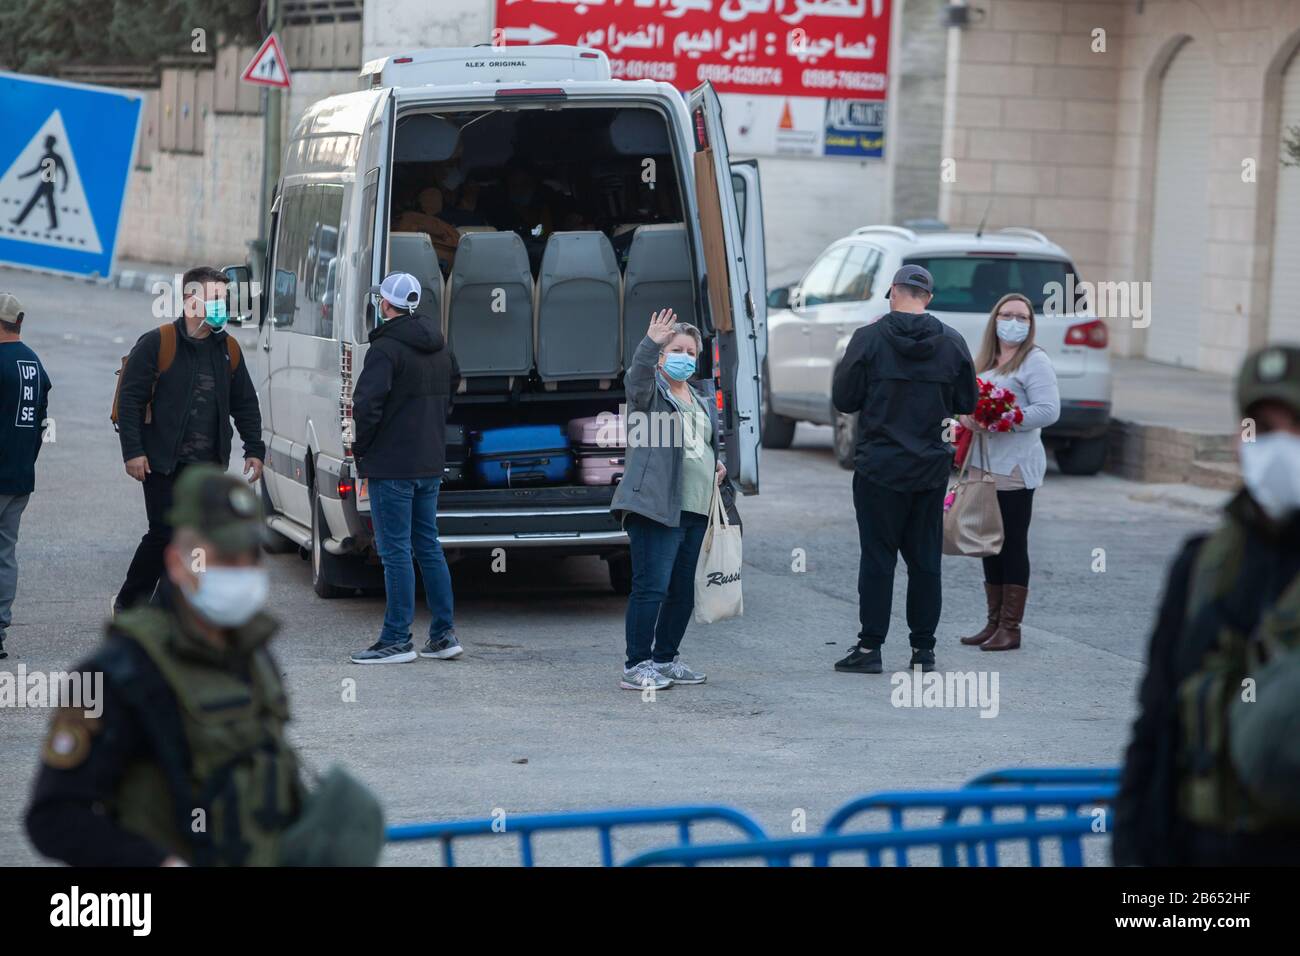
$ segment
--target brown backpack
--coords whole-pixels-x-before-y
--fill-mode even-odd
[[[177,346],[177,331],[173,322],[159,326],[160,340],[158,362],[154,382],[155,390],[158,378],[170,368],[174,360]],[[110,419],[116,432],[119,425],[119,402],[123,375],[130,357],[129,355],[122,357],[120,367],[115,374],[117,378],[112,404]],[[242,359],[242,352],[238,342],[233,336],[227,334],[226,343],[232,378]],[[152,419],[151,402],[146,405],[144,422],[148,424]]]

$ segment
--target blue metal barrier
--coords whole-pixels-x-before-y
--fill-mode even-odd
[[[1059,811],[1060,816],[1048,818],[1050,822],[1078,816],[1113,801],[1115,794],[1113,785],[1071,787],[1029,787],[1006,789],[974,787],[951,791],[910,791],[884,792],[856,798],[834,811],[823,828],[823,835],[841,834],[846,823],[858,816],[875,811],[887,814],[890,831],[907,830],[906,811],[942,811],[940,825],[958,827],[968,836],[962,842],[946,843],[940,848],[943,866],[959,866],[958,851],[964,847],[971,866],[982,849],[986,865],[998,866],[996,842],[982,842],[973,836],[973,825],[961,821],[962,812],[971,809],[978,810],[984,824],[1031,822],[1039,819],[1042,810]],[[1041,866],[1040,846],[1037,841],[1029,841],[1030,866]],[[1023,821],[996,820],[995,813],[1008,810],[1023,812]],[[907,865],[906,847],[899,847],[899,865]],[[827,865],[823,855],[814,861],[816,865]]]
[[[460,838],[517,834],[520,841],[521,864],[526,867],[534,866],[533,836],[539,832],[556,831],[594,830],[598,833],[602,866],[613,866],[612,828],[617,827],[657,825],[677,825],[679,846],[691,845],[690,826],[695,823],[718,822],[732,825],[744,835],[754,840],[766,839],[767,835],[761,826],[748,815],[731,807],[716,805],[697,805],[566,813],[513,815],[497,818],[389,826],[386,833],[387,842],[406,842],[436,840],[442,842],[444,866],[454,866],[453,842]]]
[[[1002,785],[1031,786],[1061,786],[1118,784],[1121,770],[1117,767],[1091,768],[1079,768],[1061,767],[1039,768],[1008,768],[987,772],[971,779],[963,786],[970,787],[982,787]]]
[[[770,866],[790,866],[796,856],[810,856],[814,865],[825,865],[832,855],[847,852],[863,852],[866,866],[877,867],[884,865],[883,853],[893,850],[897,866],[907,866],[906,850],[938,846],[942,857],[944,849],[973,841],[992,844],[1027,840],[1032,848],[1047,840],[1059,840],[1063,866],[1076,867],[1084,865],[1082,839],[1091,833],[1091,822],[1085,817],[1074,816],[1060,819],[971,825],[799,837],[725,844],[698,844],[669,847],[643,853],[626,862],[626,866],[677,864],[691,866],[698,863],[764,859]],[[970,859],[968,865],[981,865],[976,859]]]

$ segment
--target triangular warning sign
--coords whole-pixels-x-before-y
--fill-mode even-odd
[[[14,240],[98,254],[103,251],[60,112],[55,109],[0,178],[0,237]]]
[[[795,128],[790,103],[787,99],[783,106],[783,110],[779,122],[779,129],[791,130]]]
[[[274,33],[268,36],[241,75],[241,79],[246,82],[286,89],[290,87],[290,76],[288,66],[277,37]]]

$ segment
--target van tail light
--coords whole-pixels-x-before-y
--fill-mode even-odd
[[[1070,326],[1066,331],[1065,344],[1101,349],[1106,349],[1109,339],[1107,326],[1100,318],[1086,322]]]
[[[703,151],[710,146],[705,114],[702,108],[694,111],[694,128],[696,143],[696,151]]]
[[[350,479],[340,479],[337,486],[339,499],[345,499],[351,496],[354,490],[354,482]]]
[[[339,421],[345,460],[352,460],[352,443],[354,436],[353,407],[353,344],[341,341],[339,363],[340,375],[339,410]],[[342,497],[342,483],[340,483],[340,497]]]
[[[721,414],[724,410],[725,406],[724,395],[722,388],[720,369],[720,348],[718,342],[715,337],[712,347],[713,358],[712,362],[713,372],[713,377],[715,388],[716,405],[721,419]]]

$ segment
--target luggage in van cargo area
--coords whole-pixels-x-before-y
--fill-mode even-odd
[[[620,414],[606,412],[601,415],[574,419],[569,422],[567,430],[569,439],[574,445],[578,480],[585,485],[612,485],[621,480],[625,469],[626,441],[626,429],[624,417]]]
[[[465,429],[463,425],[448,423],[446,427],[445,460],[443,479],[444,483],[455,484],[463,482],[467,476],[466,472],[469,450],[466,439]]]
[[[570,478],[573,468],[573,456],[563,429],[558,425],[529,425],[484,430],[473,434],[472,443],[474,472],[485,487],[513,487],[521,485],[552,484],[562,483]]]

